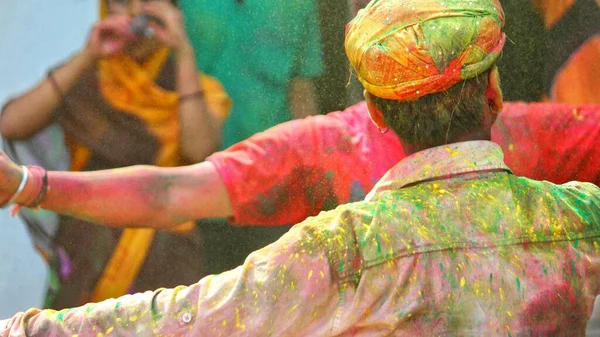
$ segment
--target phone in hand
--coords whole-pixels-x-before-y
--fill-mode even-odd
[[[149,15],[142,14],[137,16],[136,16],[129,26],[130,31],[136,35],[148,38],[154,36],[154,30],[149,24],[152,19]]]

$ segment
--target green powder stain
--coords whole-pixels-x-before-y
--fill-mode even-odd
[[[57,317],[58,321],[62,322],[63,320],[64,322],[64,312],[59,312],[61,313],[58,313]]]
[[[546,276],[548,275],[547,268],[546,270],[545,265],[542,265],[542,267],[543,271]]]
[[[521,283],[519,278],[517,276],[516,280],[516,284],[518,292],[519,291],[521,290]]]

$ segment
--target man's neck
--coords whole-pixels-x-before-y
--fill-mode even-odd
[[[425,150],[429,148],[448,144],[453,143],[457,143],[461,142],[482,140],[483,141],[491,141],[491,130],[477,130],[448,141],[444,144],[441,144],[433,146],[429,146],[421,144],[410,144],[405,142],[399,137],[401,143],[404,151],[407,156],[417,152]]]

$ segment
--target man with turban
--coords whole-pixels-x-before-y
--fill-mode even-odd
[[[296,335],[300,336],[477,334],[482,335],[561,335],[582,333],[599,287],[600,259],[597,242],[600,235],[600,190],[592,184],[575,182],[559,185],[515,176],[504,163],[501,147],[489,141],[491,126],[503,106],[498,75],[493,63],[504,43],[502,9],[497,1],[374,0],[347,26],[346,51],[364,86],[371,117],[384,134],[391,127],[410,156],[400,161],[380,180],[364,201],[345,205],[300,223],[275,243],[251,254],[242,266],[223,274],[206,277],[193,286],[136,294],[61,312],[30,310],[0,323],[0,335],[132,335]],[[36,195],[25,188],[25,195]]]

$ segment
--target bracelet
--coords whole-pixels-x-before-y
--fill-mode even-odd
[[[8,204],[14,203],[16,200],[20,195],[24,189],[26,184],[28,180],[28,170],[26,166],[22,166],[23,170],[23,173],[21,181],[19,186],[17,190],[7,203]]]
[[[28,207],[33,208],[38,208],[43,199],[47,193],[47,192],[49,188],[48,181],[48,174],[46,170],[44,170],[44,174],[42,180],[42,187],[36,199],[33,204]]]
[[[51,85],[58,94],[60,96],[61,100],[64,100],[64,96],[61,89],[60,88],[54,77],[54,72],[53,70],[49,70],[47,73],[47,78],[49,81]]]
[[[193,99],[200,99],[204,97],[204,91],[201,89],[194,92],[188,94],[182,95],[179,96],[178,101],[180,104],[185,101]]]

